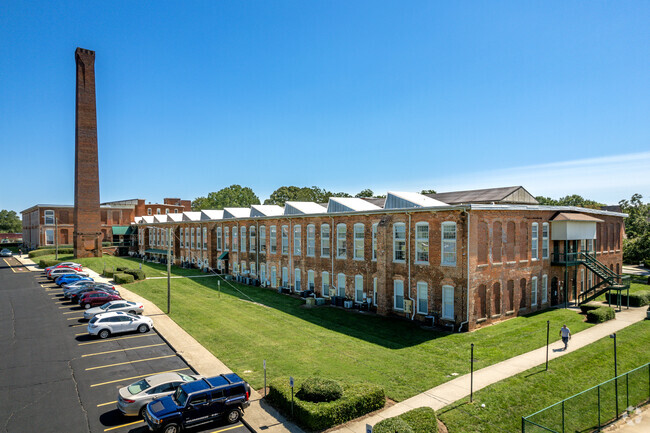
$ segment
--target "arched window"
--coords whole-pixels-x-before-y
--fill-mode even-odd
[[[347,244],[346,239],[347,229],[345,223],[337,224],[337,259],[345,259],[347,255]]]
[[[456,254],[457,256],[456,239],[457,235],[456,230],[456,222],[443,222],[441,226],[442,240],[442,266],[456,266]]]
[[[358,223],[353,225],[354,237],[354,245],[353,258],[356,260],[364,260],[364,224]]]
[[[429,224],[426,222],[419,222],[415,224],[415,244],[416,248],[415,255],[415,263],[427,264],[429,261]]]
[[[393,262],[405,262],[406,258],[406,232],[404,223],[395,223],[393,226]]]
[[[502,225],[500,221],[493,222],[492,253],[492,263],[502,263]]]

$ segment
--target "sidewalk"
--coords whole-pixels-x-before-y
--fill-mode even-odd
[[[129,300],[142,303],[147,316],[153,319],[155,329],[169,344],[176,352],[184,360],[199,374],[206,376],[212,376],[232,372],[231,370],[171,319],[153,303],[121,286],[116,286],[123,297]],[[302,433],[301,429],[288,421],[272,408],[261,401],[261,397],[256,391],[252,390],[250,407],[246,410],[244,421],[250,425],[257,432],[263,431],[267,433]],[[19,256],[15,256],[27,268],[33,271],[42,271],[27,255]],[[109,282],[113,284],[111,279],[102,276],[87,267],[83,269],[97,282]]]

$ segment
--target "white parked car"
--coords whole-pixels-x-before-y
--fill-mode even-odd
[[[136,331],[144,333],[154,328],[153,320],[149,317],[132,315],[124,312],[109,312],[96,315],[90,321],[87,328],[90,335],[96,335],[103,339],[108,337],[113,334]]]
[[[84,311],[84,319],[90,319],[96,315],[105,313],[110,312],[115,312],[120,311],[128,313],[132,315],[142,314],[143,310],[143,304],[129,301],[121,300],[112,301],[100,306],[91,308]]]
[[[78,275],[87,277],[88,273],[80,271],[77,271],[73,269],[69,268],[59,268],[51,270],[48,274],[48,278],[53,280],[62,275],[73,274],[78,274]]]

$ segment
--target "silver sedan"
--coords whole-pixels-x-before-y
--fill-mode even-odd
[[[195,375],[186,375],[175,371],[170,373],[163,373],[147,377],[123,388],[119,389],[118,394],[117,408],[124,414],[128,416],[143,416],[148,403],[156,399],[172,394],[176,388],[184,383],[194,381],[203,378],[203,376]]]
[[[107,303],[101,306],[90,308],[84,311],[84,319],[88,320],[94,317],[95,315],[110,312],[115,312],[120,311],[131,314],[143,314],[143,304],[139,303],[122,300],[115,300]]]

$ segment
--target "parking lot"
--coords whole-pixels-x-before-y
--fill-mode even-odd
[[[88,336],[82,308],[64,300],[61,290],[42,273],[19,271],[19,265],[11,261],[0,262],[0,362],[3,379],[0,396],[0,425],[8,432],[42,431],[141,432],[149,431],[141,418],[123,416],[116,407],[118,389],[149,375],[174,371],[190,374],[196,374],[156,332],[119,334],[104,340]],[[209,424],[187,431],[196,432],[220,432],[245,433],[250,431],[242,424],[227,425],[223,422]]]

